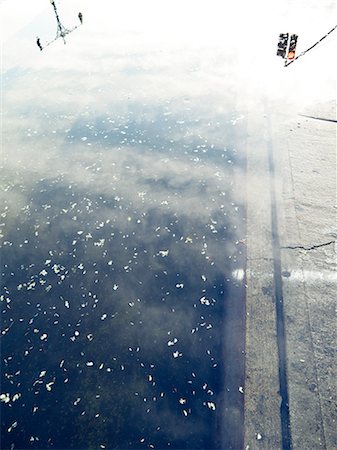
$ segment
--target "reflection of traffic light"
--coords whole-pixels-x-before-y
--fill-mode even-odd
[[[286,54],[287,47],[288,43],[289,34],[287,33],[285,34],[280,34],[279,37],[278,47],[277,52],[277,56],[282,56],[280,57],[285,58]]]
[[[288,54],[287,56],[288,60],[292,60],[295,58],[295,54],[297,42],[298,37],[296,34],[292,34],[294,35],[291,35],[290,40]]]

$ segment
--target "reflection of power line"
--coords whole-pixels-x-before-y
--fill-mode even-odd
[[[62,24],[58,14],[57,8],[54,0],[50,0],[50,2],[53,7],[57,23],[57,29],[56,36],[53,40],[42,46],[40,39],[37,36],[37,40],[36,42],[40,50],[43,50],[43,48],[49,45],[58,39],[62,38],[65,45],[66,43],[65,37],[73,31],[78,27],[78,25],[70,29],[68,29]],[[83,16],[81,12],[80,13],[79,11],[78,16],[81,25],[83,22]]]
[[[327,33],[320,39],[307,49],[305,50],[296,57],[289,61],[286,61],[285,66],[286,67],[288,66],[296,60],[304,55],[312,49],[322,41],[331,33],[337,28],[337,25],[336,25]]]
[[[337,123],[337,120],[333,119],[318,117],[313,116],[304,114],[299,114],[300,116],[309,118],[317,120],[326,121],[334,123]]]

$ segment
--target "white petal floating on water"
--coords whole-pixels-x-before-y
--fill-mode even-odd
[[[55,274],[56,272],[56,274],[60,273],[60,266],[56,264],[54,264],[52,268]]]
[[[51,392],[50,391],[52,390],[52,386],[55,382],[53,381],[46,384],[46,386],[47,391]]]
[[[10,401],[10,397],[9,393],[2,393],[0,396],[0,401],[6,403],[8,403]]]
[[[210,305],[210,301],[204,296],[201,298],[200,299],[200,303],[204,305],[208,306]]]
[[[27,289],[27,290],[31,290],[34,289],[35,285],[36,287],[36,282],[34,281],[32,281],[28,284]]]
[[[209,409],[214,410],[216,409],[216,406],[214,402],[207,402],[207,405]]]
[[[18,422],[16,421],[14,422],[13,423],[10,427],[9,427],[7,431],[8,431],[9,434],[12,430],[13,429],[17,427]]]

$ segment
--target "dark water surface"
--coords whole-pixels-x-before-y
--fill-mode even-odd
[[[102,93],[97,95],[100,82],[91,87],[90,78],[81,78],[77,88],[72,74],[50,70],[27,71],[16,68],[3,76],[8,108],[5,115],[6,131],[3,139],[6,150],[2,178],[3,197],[1,216],[2,244],[1,348],[2,354],[1,385],[1,448],[126,449],[151,448],[194,449],[221,448],[226,437],[238,431],[224,429],[224,410],[230,415],[224,392],[239,392],[240,378],[226,377],[226,364],[242,354],[242,342],[236,342],[236,328],[229,334],[225,318],[232,317],[228,306],[242,301],[245,246],[244,181],[244,156],[245,120],[236,109],[230,93],[226,94],[227,106],[217,87],[189,93],[189,77],[179,79],[182,84],[175,92],[173,80],[170,92],[151,101],[151,97],[139,93],[129,78],[134,76],[130,68],[126,76],[130,93],[115,100],[115,86],[102,85]]]

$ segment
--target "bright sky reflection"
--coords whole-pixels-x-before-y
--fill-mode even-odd
[[[298,2],[292,15],[288,1],[277,15],[271,2],[236,2],[226,7],[222,1],[125,2],[89,1],[57,2],[64,25],[71,27],[81,9],[85,24],[70,35],[65,46],[61,41],[40,52],[34,43],[37,35],[44,41],[53,38],[56,28],[48,0],[31,2],[1,1],[0,12],[3,18],[2,45],[3,132],[1,226],[3,270],[2,317],[2,446],[11,448],[110,448],[221,448],[219,429],[223,388],[223,321],[227,300],[241,291],[244,282],[245,226],[245,140],[247,136],[247,118],[266,97],[280,117],[329,94],[334,87],[329,55],[336,42],[331,39],[320,50],[322,62],[319,66],[309,57],[285,72],[275,55],[275,41],[279,32],[290,27],[308,42],[327,31],[333,4],[329,0],[323,9],[314,2]],[[252,42],[264,44],[262,58],[252,47]],[[280,102],[297,82],[296,96]],[[241,396],[239,378],[234,392]],[[320,83],[319,93],[310,88]]]

